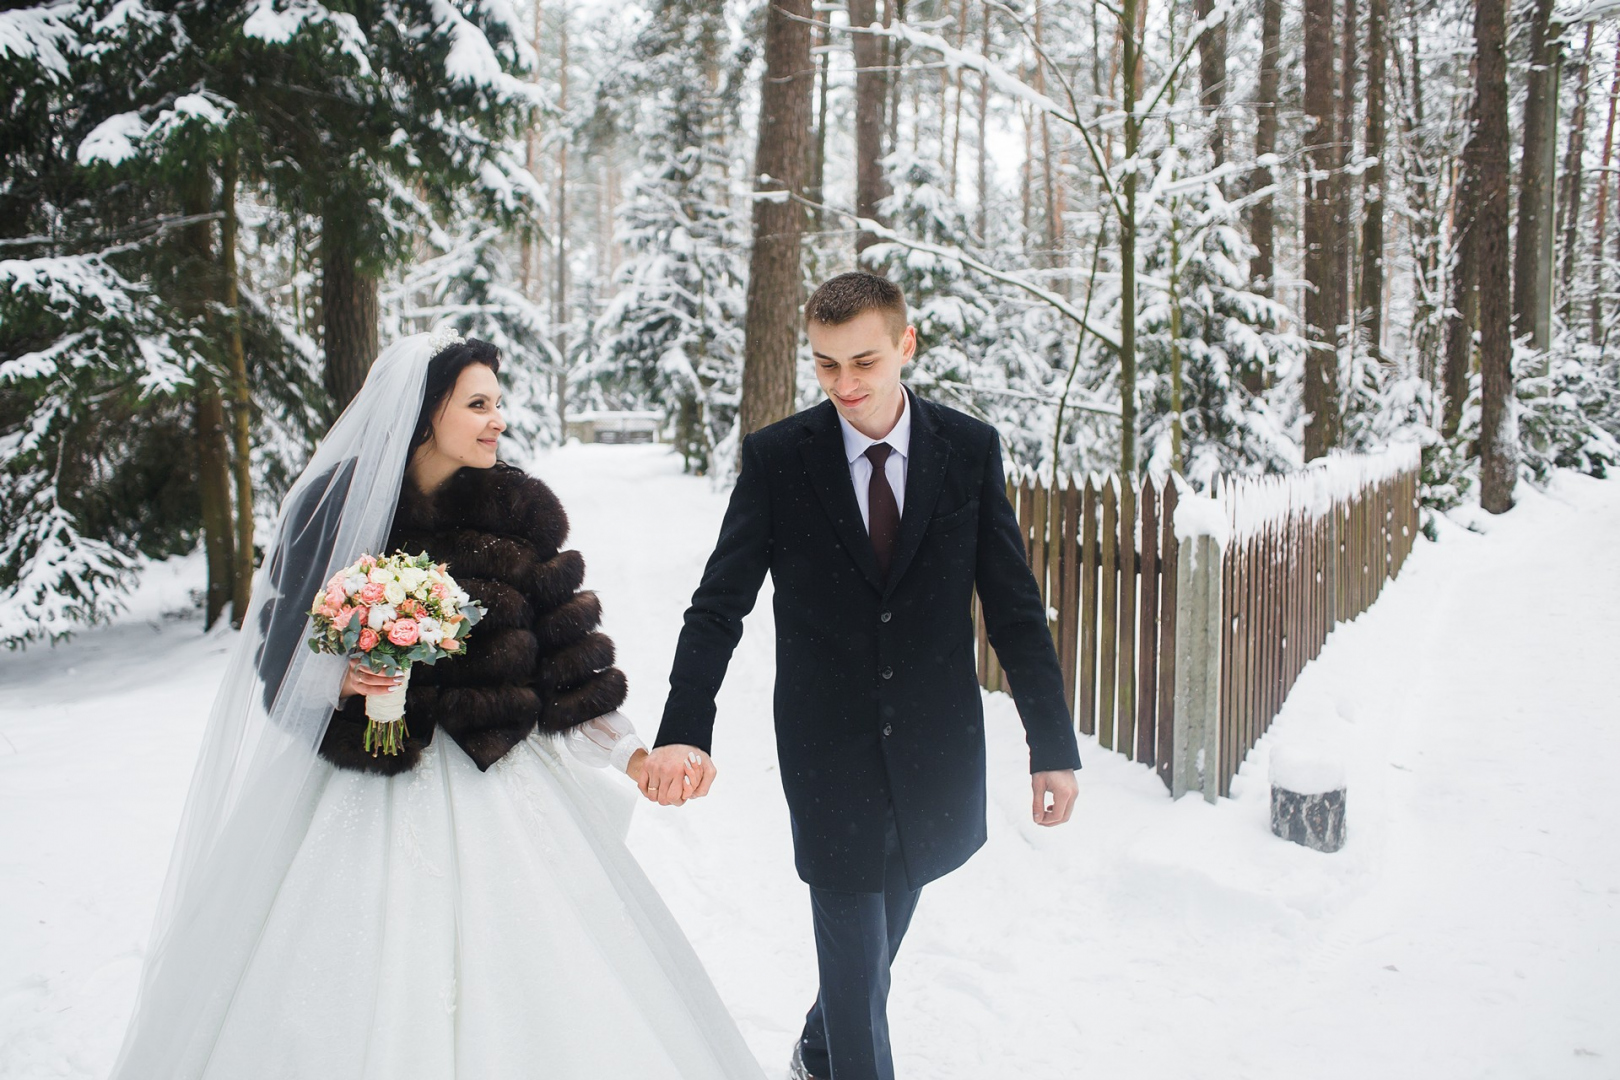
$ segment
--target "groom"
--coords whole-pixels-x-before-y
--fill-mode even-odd
[[[656,748],[647,763],[647,794],[669,805],[706,792],[714,772],[708,758],[719,686],[766,573],[773,575],[777,658],[774,709],[781,775],[790,812],[798,871],[810,888],[821,988],[793,1054],[792,1076],[832,1080],[892,1080],[886,1008],[891,966],[924,885],[963,864],[985,841],[985,737],[973,646],[972,599],[977,588],[989,636],[1012,688],[1030,751],[1034,819],[1044,826],[1067,821],[1075,799],[1078,752],[1048,622],[1005,491],[998,436],[993,427],[907,392],[900,377],[917,344],[900,289],[884,278],[857,271],[820,285],[805,307],[818,380],[830,400],[753,434],[742,442],[740,471],[717,543],[685,617]],[[692,762],[704,773],[695,789],[685,778]]]

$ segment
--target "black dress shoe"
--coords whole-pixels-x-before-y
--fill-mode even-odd
[[[788,1080],[824,1080],[809,1071],[805,1065],[802,1054],[802,1045],[796,1041],[789,1065]]]

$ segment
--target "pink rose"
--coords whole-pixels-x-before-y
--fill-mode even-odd
[[[352,607],[345,607],[332,617],[333,624],[337,629],[342,630],[346,629],[356,613],[359,609]]]
[[[361,600],[368,605],[380,604],[385,598],[385,585],[375,582],[368,582],[361,589],[359,595]]]
[[[369,555],[363,555],[358,562],[358,566],[363,570],[368,571],[376,566],[377,562],[375,558]]]
[[[357,644],[361,651],[369,652],[377,645],[380,640],[379,636],[373,629],[366,628],[361,631]]]
[[[449,592],[447,586],[441,582],[435,582],[431,588],[431,595],[441,599],[447,596]]]
[[[388,633],[388,638],[391,643],[400,647],[408,647],[416,644],[419,636],[417,622],[410,618],[401,618],[394,622]]]
[[[335,620],[341,609],[339,605],[328,602],[319,609],[319,615],[328,620]]]
[[[329,588],[326,594],[325,601],[328,606],[336,608],[342,606],[346,599],[346,595],[340,584],[334,588]]]

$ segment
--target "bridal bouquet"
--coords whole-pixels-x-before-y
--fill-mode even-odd
[[[308,644],[315,651],[357,658],[373,671],[403,676],[396,690],[366,697],[367,726],[364,741],[365,750],[392,756],[401,752],[408,731],[404,721],[404,703],[411,665],[464,654],[469,629],[483,616],[483,608],[455,583],[442,564],[434,564],[426,553],[411,557],[402,551],[382,558],[366,555],[337,573],[317,594],[310,612],[315,631]]]

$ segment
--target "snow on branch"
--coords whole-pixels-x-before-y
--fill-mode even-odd
[[[82,535],[58,501],[54,482],[34,494],[23,514],[23,522],[0,545],[0,572],[16,578],[10,588],[0,592],[0,643],[14,649],[33,641],[59,641],[85,625],[106,621],[120,610],[135,562],[105,543]]]
[[[859,230],[866,232],[881,240],[912,251],[925,252],[1020,289],[1038,298],[1116,351],[1122,346],[1117,330],[1096,325],[1086,314],[1059,294],[1017,274],[998,269],[958,249],[913,239],[886,227],[872,219],[860,217],[852,212],[830,204],[818,203],[798,195],[791,195],[794,200],[812,208],[832,212],[854,220]],[[765,193],[755,193],[756,198]]]
[[[78,3],[68,2],[0,11],[0,59],[9,56],[34,63],[51,81],[61,81],[69,75],[68,56],[77,52],[79,43],[69,21],[81,11]]]

